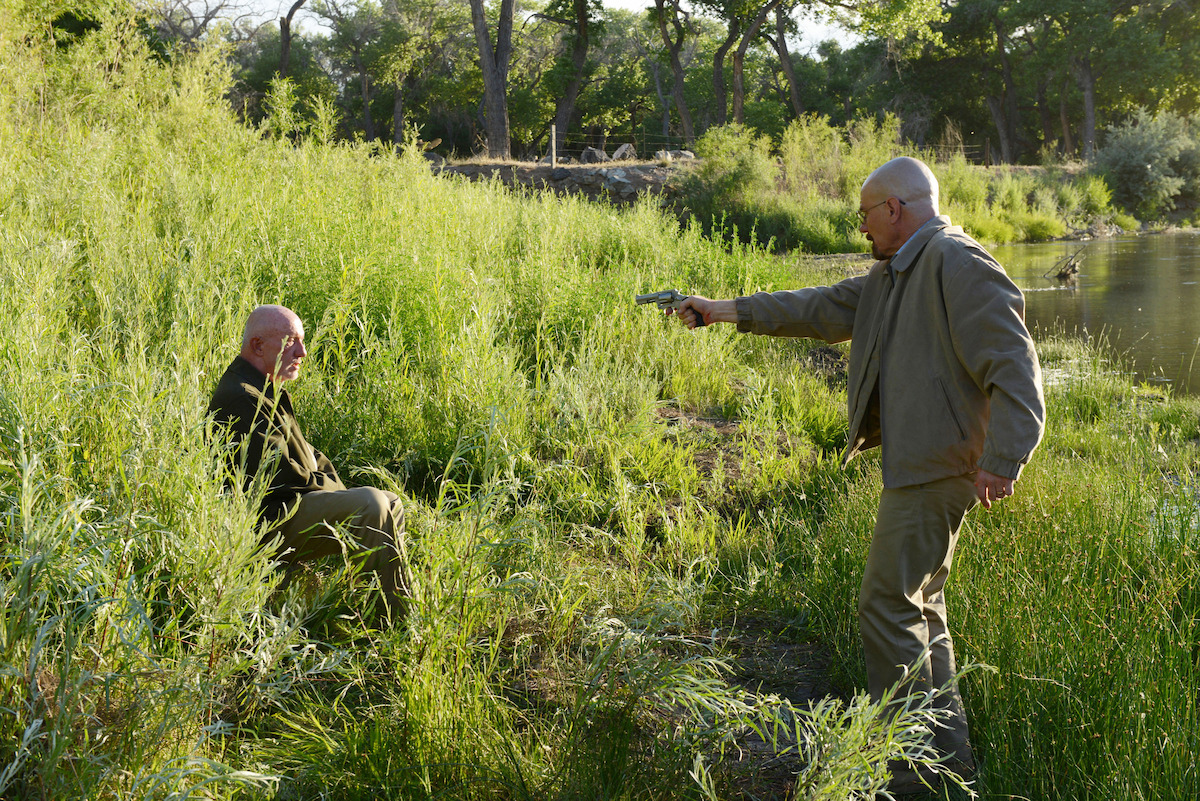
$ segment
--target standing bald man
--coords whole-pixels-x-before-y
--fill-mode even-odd
[[[871,696],[878,699],[929,646],[932,656],[918,676],[929,687],[951,687],[940,699],[949,712],[948,728],[934,732],[935,744],[954,771],[970,779],[976,770],[960,696],[951,681],[957,667],[947,626],[944,590],[962,522],[977,502],[987,508],[1013,494],[1016,481],[1042,437],[1045,413],[1038,359],[1024,321],[1024,297],[991,255],[938,210],[938,182],[928,167],[919,160],[899,157],[874,170],[861,187],[858,217],[877,261],[868,272],[831,286],[765,293],[720,302],[693,296],[678,310],[684,324],[735,322],[739,331],[778,336],[819,338],[828,342],[851,340],[848,387],[849,429],[844,464],[864,450],[881,445],[883,490],[860,593],[859,618]],[[892,792],[919,791],[938,777],[896,766]]]
[[[329,460],[306,441],[296,419],[290,395],[282,385],[298,377],[306,354],[303,323],[294,312],[280,305],[262,305],[253,310],[246,321],[240,353],[221,377],[209,406],[209,414],[231,431],[237,447],[233,455],[235,465],[243,466],[247,482],[278,456],[270,486],[261,504],[261,518],[273,524],[263,542],[281,538],[279,559],[291,571],[301,562],[346,551],[365,555],[364,569],[377,573],[389,613],[395,618],[404,613],[408,593],[403,554],[404,516],[400,499],[393,493],[370,487],[347,489]],[[335,526],[344,525],[352,540],[348,542],[336,535]]]

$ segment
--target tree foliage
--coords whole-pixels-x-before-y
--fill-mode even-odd
[[[302,110],[318,97],[337,103],[342,137],[397,142],[410,124],[447,154],[493,153],[535,158],[545,153],[552,124],[561,156],[577,155],[584,147],[630,141],[642,155],[690,143],[714,126],[733,119],[778,144],[790,122],[816,112],[837,126],[855,118],[894,116],[906,141],[980,162],[1030,163],[1088,159],[1138,111],[1192,115],[1200,108],[1200,7],[1182,0],[1158,0],[1136,5],[1114,0],[965,0],[948,5],[924,0],[883,3],[837,0],[647,0],[643,11],[616,10],[594,0],[310,0],[297,20],[288,72]],[[230,39],[239,79],[233,106],[256,124],[280,58],[279,26],[266,23],[253,30],[230,24],[203,35]],[[805,41],[801,20],[815,15],[835,19],[858,38],[852,43]],[[179,34],[178,45],[196,36]]]

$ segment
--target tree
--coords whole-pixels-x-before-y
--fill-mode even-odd
[[[792,6],[781,2],[775,8],[775,36],[765,35],[778,56],[787,83],[790,103],[796,119],[802,117],[805,111],[804,105],[801,99],[799,79],[787,45],[787,36],[795,30],[795,26],[790,14]]]
[[[352,75],[358,86],[358,95],[362,104],[362,122],[363,134],[367,141],[374,141],[377,136],[371,105],[372,98],[371,89],[375,79],[374,72],[376,61],[380,55],[379,42],[383,29],[382,10],[370,0],[361,0],[353,6],[343,0],[319,0],[314,10],[332,25],[332,32],[327,41],[326,46],[332,59],[345,65],[347,73]]]
[[[663,43],[667,47],[673,76],[672,95],[680,121],[685,144],[691,146],[695,140],[691,116],[684,95],[685,76],[680,54],[691,27],[691,13],[684,10],[681,6],[681,0],[655,0],[654,14]],[[668,34],[668,9],[672,32]]]
[[[281,47],[278,74],[280,78],[288,78],[288,72],[292,40],[292,20],[307,0],[295,0],[284,17],[279,18]]]
[[[553,0],[545,11],[534,15],[538,18],[559,24],[565,28],[564,45],[569,52],[565,52],[557,59],[554,72],[565,77],[561,81],[561,90],[557,97],[554,124],[558,135],[556,147],[560,154],[565,146],[566,134],[569,129],[582,86],[585,80],[589,46],[594,34],[602,32],[603,28],[599,20],[602,8],[598,0]]]
[[[781,0],[769,0],[754,9],[754,14],[743,32],[733,60],[733,121],[739,124],[744,123],[745,88],[744,83],[744,66],[746,53],[750,45],[758,35],[768,15],[780,4]]]
[[[472,24],[479,52],[479,62],[484,84],[485,127],[489,157],[508,159],[511,154],[510,129],[507,97],[509,64],[512,54],[512,33],[515,8],[515,0],[500,0],[495,43],[493,43],[484,5],[484,0],[470,0]]]

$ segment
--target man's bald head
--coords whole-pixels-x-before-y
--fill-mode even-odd
[[[872,255],[877,259],[885,259],[895,255],[907,240],[926,222],[938,214],[938,184],[934,175],[924,163],[914,158],[900,157],[883,164],[869,175],[861,188],[859,211],[861,222],[859,230],[865,234],[872,247]]]
[[[937,179],[927,165],[918,159],[907,157],[898,157],[887,162],[872,172],[863,184],[862,193],[864,201],[876,202],[889,197],[895,197],[904,201],[907,208],[923,221],[939,214],[939,188]]]
[[[287,381],[298,377],[303,358],[308,354],[303,344],[304,330],[301,320],[292,310],[280,305],[260,305],[253,310],[247,319],[243,334],[241,356],[273,381]]]

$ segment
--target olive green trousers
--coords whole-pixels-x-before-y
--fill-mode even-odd
[[[907,487],[883,490],[859,598],[859,619],[871,697],[876,700],[903,676],[905,666],[918,665],[926,648],[930,650],[929,658],[916,669],[911,691],[925,692],[932,688],[944,689],[934,702],[950,711],[947,728],[935,728],[934,743],[939,752],[970,766],[973,762],[966,718],[954,677],[957,671],[952,641],[948,630],[944,589],[965,515],[975,506],[977,500],[973,474]]]
[[[271,533],[281,538],[278,558],[290,571],[302,562],[336,554],[362,558],[362,569],[377,575],[389,611],[394,620],[406,611],[409,592],[408,563],[404,542],[404,511],[399,496],[370,486],[343,490],[310,492],[303,495],[291,515]]]

